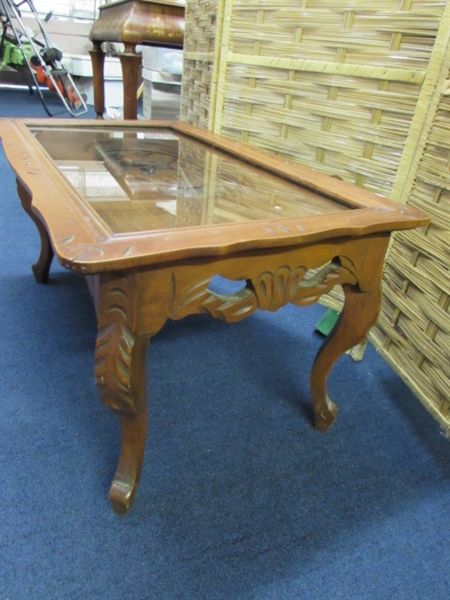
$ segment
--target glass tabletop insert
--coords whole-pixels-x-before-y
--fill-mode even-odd
[[[111,230],[117,234],[156,230],[307,216],[335,213],[352,208],[337,201],[323,196],[284,179],[188,136],[165,128],[140,127],[135,129],[115,127],[95,128],[68,127],[61,128],[32,126],[31,131],[56,164],[61,172]]]

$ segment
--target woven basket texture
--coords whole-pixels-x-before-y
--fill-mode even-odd
[[[418,100],[442,15],[445,2],[384,0],[380,2],[352,1],[290,0],[286,1],[234,0],[225,84],[220,131],[225,135],[278,153],[386,196],[390,194]]]
[[[386,271],[383,313],[372,340],[442,425],[450,427],[448,363],[449,328],[445,270],[448,264],[447,241],[448,189],[432,168],[445,163],[445,144],[432,143],[436,136],[445,136],[446,95],[437,110],[436,93],[442,83],[443,63],[448,60],[450,0],[251,0],[188,0],[186,11],[186,37],[181,118],[232,138],[270,151],[400,202],[411,202],[432,214],[433,222],[426,233],[414,232],[397,236],[390,250]],[[339,310],[343,294],[336,288],[323,302]]]
[[[217,1],[213,0],[188,2],[186,6],[186,27],[184,41],[184,58],[180,115],[181,120],[189,122],[207,129],[211,129],[210,123],[212,99],[211,94],[215,46]]]
[[[414,230],[396,234],[388,257],[385,278],[383,306],[377,326],[373,332],[374,341],[380,352],[390,360],[442,425],[450,432],[450,246],[450,95],[443,95],[418,169],[416,178],[408,203],[424,210],[433,218],[427,230]]]

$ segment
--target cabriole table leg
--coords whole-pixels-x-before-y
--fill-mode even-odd
[[[131,506],[139,484],[143,463],[147,425],[146,383],[146,356],[149,336],[142,335],[139,330],[139,296],[138,277],[134,274],[116,274],[99,275],[97,307],[98,315],[98,330],[95,357],[95,378],[102,402],[116,413],[120,424],[122,436],[122,444],[120,460],[108,495],[114,511],[120,514],[126,513]]]
[[[381,283],[383,260],[387,247],[388,237],[374,242],[365,249],[364,257],[356,269],[358,285],[342,284],[345,298],[344,307],[339,319],[334,328],[318,352],[312,369],[310,382],[311,398],[315,414],[315,426],[318,430],[326,432],[334,422],[337,412],[337,408],[327,395],[327,379],[333,365],[345,352],[363,341],[378,318],[381,306]]]
[[[115,411],[120,424],[122,439],[121,455],[116,472],[109,490],[108,497],[114,511],[119,514],[127,513],[132,504],[138,488],[142,471],[145,449],[147,428],[146,377],[145,360],[148,343],[148,339],[142,338],[136,342],[131,359],[130,396],[133,397],[134,407],[130,409],[120,410],[109,404]],[[102,395],[103,402],[108,405],[108,392]]]
[[[54,254],[53,248],[47,231],[43,224],[32,210],[32,199],[31,195],[18,178],[16,179],[18,194],[24,209],[36,225],[40,236],[41,243],[40,254],[38,259],[32,266],[33,273],[37,282],[43,284],[47,283],[49,279],[49,273]]]

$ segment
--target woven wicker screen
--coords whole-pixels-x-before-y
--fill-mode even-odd
[[[417,171],[418,172],[407,203],[425,209],[432,218],[431,224],[426,232],[418,230],[396,235],[387,260],[385,278],[383,307],[377,327],[373,330],[373,340],[376,346],[414,391],[444,428],[450,432],[450,247],[450,73]]]
[[[215,38],[217,29],[217,4],[216,0],[194,1],[188,0],[186,4],[186,27],[184,41],[184,57],[180,114],[181,120],[190,122],[207,129],[211,129],[214,91],[212,83],[213,68],[217,58],[215,54]]]
[[[437,109],[436,95],[447,76],[442,67],[448,59],[450,0],[221,0],[187,0],[185,64],[181,118],[232,138],[268,150],[403,203],[414,195],[423,199],[421,191],[430,178],[424,175],[422,186],[413,186],[418,167],[426,147],[433,157],[433,143],[425,146]],[[448,363],[448,327],[441,325],[449,306],[441,296],[431,295],[424,286],[409,284],[410,272],[439,267],[429,248],[439,248],[440,266],[443,262],[443,224],[433,225],[422,239],[429,251],[412,250],[414,236],[398,238],[391,249],[386,278],[386,295],[383,321],[374,336],[375,343],[381,345],[385,356],[439,420],[450,427]],[[423,380],[426,369],[431,379],[431,366],[441,374],[435,386],[417,382],[406,356],[406,337],[414,348],[437,336],[435,359],[424,360],[415,354],[413,360]],[[438,329],[423,323],[420,338],[414,327],[405,327],[406,318],[414,320],[418,290],[433,304],[424,314],[439,314]],[[445,193],[425,204],[433,204],[432,215],[445,213]],[[401,307],[392,300],[392,289],[398,284],[405,293]],[[335,290],[324,302],[339,310],[342,296]],[[400,256],[407,255],[411,268],[396,266]],[[438,279],[445,280],[442,272]]]

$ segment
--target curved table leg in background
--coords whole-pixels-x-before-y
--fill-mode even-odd
[[[377,319],[381,305],[381,287],[380,276],[375,273],[374,278],[377,284],[372,290],[363,292],[356,286],[347,284],[343,285],[345,300],[344,308],[333,330],[320,349],[314,363],[311,375],[311,397],[315,413],[315,426],[318,430],[326,432],[332,424],[336,418],[337,408],[327,395],[327,378],[334,363],[348,350],[357,344],[362,342]]]
[[[134,120],[137,119],[137,95],[139,84],[141,57],[136,53],[134,44],[125,44],[124,52],[119,55],[122,69],[123,79],[124,109],[124,119]]]
[[[104,70],[105,54],[102,49],[102,42],[95,41],[93,44],[93,48],[90,52],[91,59],[93,70],[94,101],[96,116],[97,119],[103,119],[103,115],[105,110],[104,76]]]
[[[30,194],[18,178],[16,179],[17,185],[17,190],[23,207],[35,224],[39,232],[41,243],[40,254],[38,260],[31,267],[37,282],[43,284],[47,283],[49,279],[49,273],[54,254],[54,253],[47,230],[43,224],[35,214],[32,209],[32,199]]]

